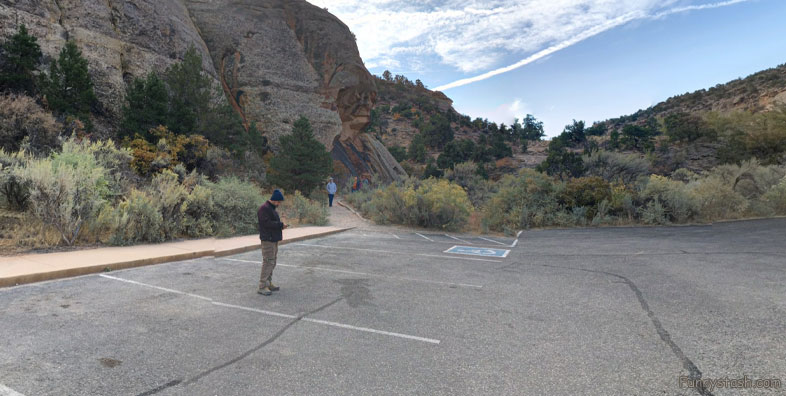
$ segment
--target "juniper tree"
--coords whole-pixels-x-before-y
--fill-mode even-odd
[[[42,53],[36,37],[29,35],[25,25],[20,25],[16,34],[12,36],[0,46],[2,57],[0,57],[0,91],[9,90],[18,93],[34,94],[35,90],[35,79],[34,72],[38,66],[42,57]]]
[[[47,102],[52,110],[67,115],[74,116],[89,124],[89,115],[97,102],[88,68],[87,60],[83,57],[81,52],[73,41],[69,41],[61,51],[58,59],[50,64],[49,76],[44,79],[43,89]]]
[[[270,183],[276,186],[281,187],[288,191],[298,190],[305,194],[309,194],[327,178],[332,173],[332,159],[325,146],[314,137],[312,128],[307,118],[301,117],[293,124],[292,134],[281,137],[280,142],[280,152],[270,161],[269,178]]]
[[[136,133],[142,135],[146,140],[150,140],[149,130],[161,125],[166,125],[167,121],[169,97],[166,86],[161,78],[151,71],[145,79],[136,77],[127,89],[126,96],[127,103],[123,108],[123,118],[121,122],[121,136],[133,137]]]
[[[204,118],[211,114],[211,103],[215,93],[211,77],[203,72],[202,59],[193,46],[185,53],[183,61],[170,66],[165,73],[164,79],[168,86],[170,95],[169,106],[169,114],[167,126],[171,131],[178,133],[200,133]]]

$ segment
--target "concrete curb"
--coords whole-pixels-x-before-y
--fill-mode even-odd
[[[233,255],[255,250],[261,248],[257,240],[255,243],[233,248],[221,250],[212,249],[195,251],[170,255],[123,261],[112,263],[89,266],[85,266],[48,271],[23,274],[8,277],[0,278],[0,288],[11,287],[19,285],[52,280],[86,275],[115,270],[119,270],[178,261],[188,260],[210,256],[219,257]],[[355,227],[350,227],[291,238],[279,243],[285,244],[327,236],[350,230]]]
[[[777,219],[786,219],[786,216],[772,216],[770,217],[755,217],[734,219],[720,220],[702,223],[699,222],[671,224],[633,224],[611,225],[601,225],[593,226],[589,225],[577,226],[550,226],[525,229],[526,232],[556,230],[575,230],[598,229],[617,229],[640,228],[671,228],[694,227],[707,227],[719,224],[724,224],[742,222],[757,221]]]
[[[94,273],[106,272],[108,270],[118,270],[143,266],[159,264],[169,262],[186,260],[203,257],[211,255],[213,251],[206,251],[192,252],[181,254],[160,257],[126,261],[116,263],[56,270],[48,272],[40,272],[21,275],[3,278],[0,278],[0,288],[9,287],[26,284],[52,280],[86,275]]]

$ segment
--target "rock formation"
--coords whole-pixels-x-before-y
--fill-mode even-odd
[[[371,173],[379,175],[384,181],[398,180],[407,175],[382,145],[372,137],[360,133],[369,121],[370,110],[376,99],[374,79],[364,67],[351,32],[342,22],[326,11],[301,0],[111,0],[99,1],[77,0],[0,0],[0,36],[7,37],[14,33],[18,24],[24,23],[39,40],[47,62],[54,58],[67,40],[74,40],[88,60],[98,96],[103,108],[96,125],[105,133],[118,123],[127,81],[152,71],[162,71],[169,65],[181,59],[188,48],[193,45],[202,55],[206,72],[214,77],[248,127],[253,122],[266,135],[275,151],[280,136],[290,133],[293,121],[303,114],[311,121],[316,136],[351,174]]]

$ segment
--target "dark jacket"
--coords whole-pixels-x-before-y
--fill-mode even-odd
[[[258,227],[261,241],[277,242],[282,240],[283,223],[282,223],[274,205],[267,201],[258,209]]]

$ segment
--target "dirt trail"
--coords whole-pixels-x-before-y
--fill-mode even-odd
[[[361,229],[376,227],[370,220],[363,219],[345,207],[338,203],[338,198],[334,202],[333,207],[329,207],[329,225],[337,227],[353,227]]]

